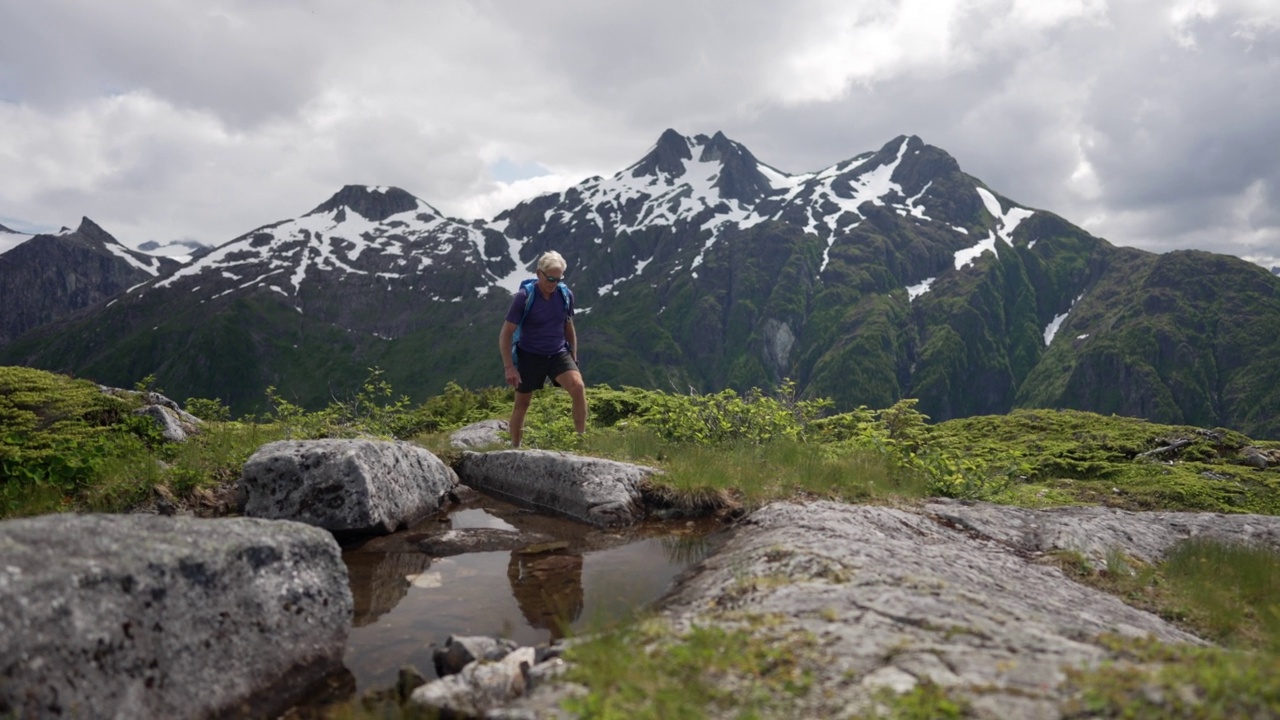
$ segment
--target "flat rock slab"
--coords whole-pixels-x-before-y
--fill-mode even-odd
[[[466,453],[456,468],[461,482],[472,488],[539,512],[557,515],[599,527],[614,527],[632,524],[645,517],[641,489],[644,479],[658,472],[653,468],[559,452],[535,450],[510,450],[485,453]]]
[[[935,501],[925,505],[924,510],[936,519],[952,526],[1001,543],[1020,553],[1046,553],[1056,551],[1080,552],[1097,568],[1105,567],[1109,553],[1116,551],[1148,563],[1160,560],[1179,542],[1193,537],[1280,549],[1280,516],[1235,514],[1170,512],[1134,512],[1102,507],[1062,507],[1046,509],[1030,509],[984,503],[969,503],[957,501]]]
[[[892,508],[818,502],[810,504],[772,504],[750,515],[721,550],[708,559],[669,596],[662,613],[678,627],[712,624],[730,627],[766,627],[779,638],[815,638],[814,685],[802,701],[801,715],[812,717],[842,717],[866,711],[880,687],[904,691],[926,680],[966,695],[979,717],[1006,718],[1060,717],[1064,667],[1094,664],[1112,657],[1098,641],[1100,635],[1151,636],[1164,642],[1202,642],[1151,614],[1127,606],[1117,598],[1076,583],[1054,567],[1032,561],[1003,544],[949,526],[921,513]]]
[[[244,465],[240,482],[245,516],[294,520],[322,527],[338,534],[388,534],[438,510],[457,483],[456,473],[432,453],[409,443],[366,440],[321,440],[272,442],[258,449]]]
[[[298,700],[311,683],[340,668],[352,614],[352,597],[338,545],[330,533],[302,524],[241,518],[213,520],[145,515],[77,515],[65,514],[0,522],[0,716],[32,717],[203,718],[218,716],[271,716]]]

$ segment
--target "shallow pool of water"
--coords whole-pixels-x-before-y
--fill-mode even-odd
[[[354,624],[343,661],[356,680],[357,692],[394,685],[399,667],[410,663],[429,678],[435,676],[431,652],[452,634],[508,637],[523,645],[535,645],[623,617],[660,597],[680,572],[706,555],[718,524],[710,520],[650,521],[622,531],[606,532],[565,520],[538,515],[489,498],[479,498],[394,535],[345,551],[356,606]],[[452,530],[487,529],[537,534],[520,549],[474,552],[437,558],[416,548],[419,539]]]

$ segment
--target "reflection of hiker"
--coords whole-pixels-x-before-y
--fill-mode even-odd
[[[536,279],[524,280],[515,295],[500,332],[499,344],[504,364],[506,384],[516,387],[514,406],[509,428],[513,448],[520,446],[525,416],[534,390],[542,388],[547,377],[566,390],[572,398],[574,427],[580,436],[585,430],[587,407],[584,384],[577,365],[578,345],[572,319],[574,307],[572,292],[562,282],[567,263],[559,253],[550,250],[539,258]]]
[[[583,557],[579,555],[551,553],[527,553],[513,551],[508,566],[508,576],[512,592],[523,615],[531,626],[550,630],[552,639],[563,638],[565,629],[582,614],[584,603],[582,580]]]

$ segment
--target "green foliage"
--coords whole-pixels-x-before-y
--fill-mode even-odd
[[[182,495],[213,484],[233,482],[248,455],[264,442],[277,438],[269,428],[252,424],[207,423],[202,433],[183,444],[167,443],[153,419],[131,414],[141,403],[139,395],[105,393],[92,383],[28,368],[0,367],[0,518],[69,510],[121,511],[148,499],[157,486],[165,486]]]
[[[513,398],[512,389],[492,387],[469,391],[451,380],[440,394],[429,398],[417,408],[408,411],[393,425],[396,437],[408,437],[422,433],[448,432],[478,421],[510,414]]]
[[[220,422],[230,420],[230,410],[220,399],[188,398],[184,404],[185,411],[205,421]]]
[[[354,395],[345,400],[334,399],[324,410],[309,412],[280,396],[274,387],[268,387],[266,391],[271,409],[270,418],[284,429],[289,438],[308,439],[332,437],[355,437],[364,435],[391,437],[404,427],[404,418],[409,402],[407,397],[394,398],[390,383],[385,380],[381,368],[368,369],[368,375]]]
[[[805,426],[831,406],[830,400],[796,400],[794,382],[785,380],[774,397],[753,389],[742,396],[732,390],[706,395],[680,395],[650,392],[636,419],[638,423],[651,428],[665,441],[680,443],[713,444],[728,442],[764,443],[777,439],[799,439],[803,437]]]
[[[787,716],[794,699],[806,693],[813,680],[803,661],[815,642],[804,636],[769,638],[767,633],[725,629],[713,626],[695,626],[679,636],[655,620],[604,633],[573,645],[565,657],[573,663],[567,675],[568,681],[579,682],[590,688],[586,696],[566,700],[563,707],[580,717],[618,720],[688,718],[728,715],[741,717]]]

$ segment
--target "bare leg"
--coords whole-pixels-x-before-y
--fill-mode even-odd
[[[513,448],[519,448],[521,443],[525,418],[526,414],[531,402],[532,393],[523,393],[516,391],[514,395],[514,402],[513,411],[509,423],[509,432]]]
[[[573,370],[562,373],[555,378],[556,382],[570,394],[572,401],[572,411],[575,428],[579,435],[585,432],[585,427],[588,409],[584,382],[579,371]]]

